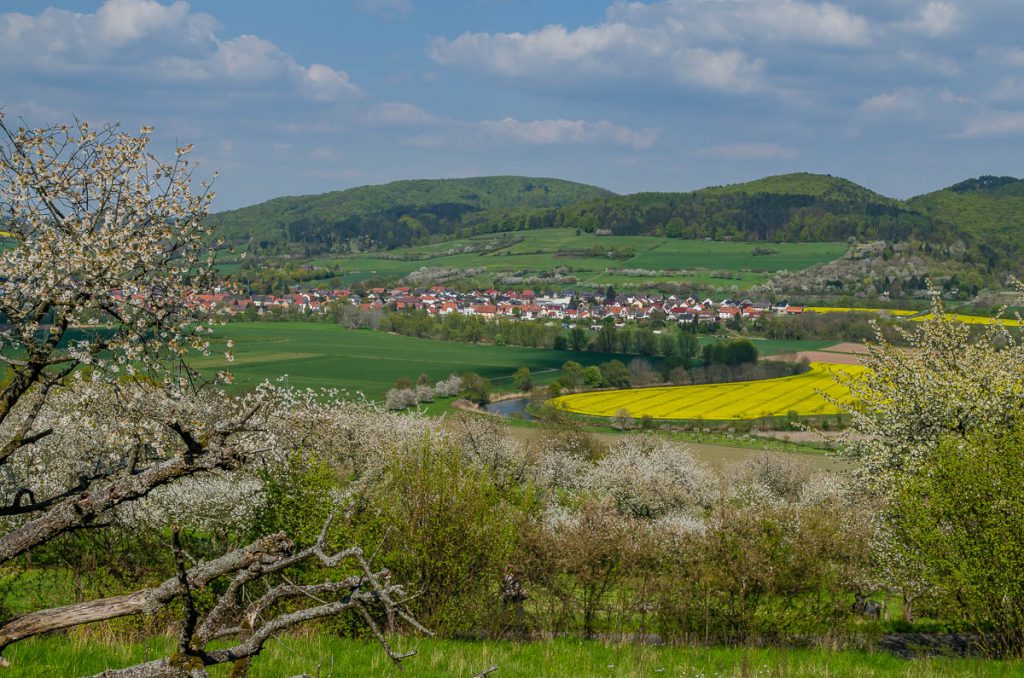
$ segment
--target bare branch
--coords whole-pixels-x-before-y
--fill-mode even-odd
[[[185,591],[176,575],[155,587],[123,595],[34,612],[15,618],[0,626],[0,649],[22,639],[39,634],[121,617],[153,612],[171,602]],[[282,532],[261,539],[242,549],[234,551],[214,560],[197,565],[188,571],[188,582],[193,589],[204,588],[214,580],[257,564],[271,563],[286,557],[293,547],[292,543]]]

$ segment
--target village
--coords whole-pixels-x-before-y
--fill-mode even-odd
[[[192,296],[192,305],[205,311],[232,314],[247,313],[265,317],[268,313],[289,311],[302,314],[324,313],[332,304],[350,304],[367,311],[387,311],[420,310],[437,317],[459,314],[487,319],[530,320],[548,319],[568,323],[600,323],[611,317],[618,323],[652,318],[683,323],[713,323],[757,318],[767,314],[790,315],[802,314],[806,308],[786,301],[777,302],[725,299],[717,302],[711,299],[680,298],[673,295],[617,294],[607,298],[598,293],[582,295],[572,290],[564,290],[556,296],[540,296],[528,289],[522,291],[489,289],[464,292],[438,286],[422,289],[400,286],[392,288],[377,287],[358,293],[346,289],[322,290],[313,288],[284,295],[239,295],[220,290]]]

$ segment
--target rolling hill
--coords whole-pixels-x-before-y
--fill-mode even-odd
[[[980,254],[980,260],[989,270],[1001,268],[1004,263],[1011,270],[1020,270],[1019,260],[1024,252],[1024,180],[1011,177],[984,176],[961,182],[947,188],[910,199],[907,204],[913,209],[939,221],[951,223],[973,236]]]
[[[901,202],[878,194],[847,180],[824,175],[801,173],[770,177],[747,183],[708,188],[686,193],[642,193],[613,197],[561,208],[554,221],[606,229],[617,235],[665,235],[671,237],[748,240],[811,241],[836,241],[850,238],[895,240],[920,239],[943,243],[958,235],[955,229],[911,209]]]
[[[247,243],[265,249],[285,243],[300,244],[308,251],[344,251],[354,238],[366,246],[393,248],[427,240],[432,236],[456,236],[485,223],[489,231],[502,224],[507,215],[543,208],[558,208],[575,203],[615,195],[605,189],[558,179],[500,176],[457,179],[396,181],[385,185],[366,186],[318,195],[277,198],[257,205],[211,215],[210,220],[219,234],[234,243]]]
[[[821,174],[795,173],[687,192],[648,192],[621,196],[597,187],[553,179],[521,177],[484,177],[468,179],[402,181],[317,195],[279,198],[254,206],[210,216],[219,234],[256,252],[346,253],[357,250],[402,248],[411,245],[496,232],[559,228],[620,236],[659,236],[667,238],[788,242],[836,242],[850,239],[916,243],[933,257],[955,259],[988,274],[1024,270],[1020,255],[1024,250],[1024,182],[1010,177],[980,177],[906,201],[889,198],[845,179]]]

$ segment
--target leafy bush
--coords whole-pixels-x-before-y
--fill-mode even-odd
[[[926,472],[904,476],[885,512],[885,524],[904,570],[922,583],[931,604],[942,617],[955,621],[983,636],[985,645],[996,655],[1024,656],[1024,482],[1024,426],[999,435],[976,434],[964,442],[946,438],[932,455]]]
[[[500,491],[485,470],[466,463],[460,449],[444,439],[425,438],[420,444],[396,451],[387,464],[381,482],[367,492],[368,512],[376,523],[389,526],[381,558],[399,581],[408,582],[408,590],[421,592],[411,605],[418,618],[434,630],[444,634],[473,631],[482,618],[499,605],[497,590],[517,539],[518,528],[526,501]]]
[[[737,643],[786,640],[811,634],[819,636],[843,629],[851,617],[850,592],[868,563],[868,531],[851,516],[847,507],[817,507],[809,509],[788,505],[774,507],[762,505],[733,506],[721,505],[708,517],[705,529],[693,529],[672,542],[672,549],[664,550],[656,611],[660,632],[669,637],[693,641]]]

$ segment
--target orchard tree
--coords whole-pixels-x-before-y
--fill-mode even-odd
[[[157,160],[149,151],[151,128],[132,135],[115,125],[95,129],[84,123],[33,129],[9,125],[0,111],[0,353],[5,375],[0,384],[0,565],[11,564],[60,537],[117,523],[141,515],[160,497],[182,492],[185,506],[203,493],[186,489],[258,466],[264,468],[288,452],[286,419],[295,400],[269,385],[235,398],[205,387],[187,361],[189,353],[209,354],[213,322],[196,314],[191,299],[215,284],[210,235],[203,223],[213,196],[204,182],[194,191],[189,146],[178,147],[169,163]],[[383,611],[390,624],[408,616],[401,606],[402,591],[353,547],[332,554],[327,547],[327,525],[313,545],[299,550],[285,534],[272,534],[214,558],[186,563],[175,526],[170,526],[176,574],[159,584],[129,593],[0,619],[0,650],[21,639],[86,623],[153,612],[178,601],[184,616],[177,649],[171,656],[108,675],[155,676],[201,676],[210,665],[234,663],[239,676],[269,638],[299,623],[354,609],[376,631],[374,609]],[[290,585],[285,569],[315,561],[340,575],[314,585]],[[168,533],[153,525],[155,538]]]
[[[899,347],[887,342],[880,329],[876,328],[876,341],[870,345],[862,363],[869,369],[862,378],[847,381],[858,406],[842,405],[851,422],[849,444],[865,462],[864,477],[872,488],[884,494],[900,475],[924,471],[942,439],[963,440],[976,433],[995,435],[1012,428],[1024,412],[1024,347],[1016,333],[998,323],[977,331],[947,314],[937,294],[933,293],[932,310],[918,326],[909,330],[896,326],[907,346]]]
[[[861,487],[878,505],[878,554],[883,580],[903,590],[905,616],[911,617],[913,600],[926,597],[943,606],[943,611],[973,628],[994,634],[990,641],[1001,653],[1024,654],[1024,634],[1019,633],[1020,614],[1003,614],[1024,601],[1024,559],[1021,555],[1019,475],[1024,398],[1024,348],[1017,332],[999,324],[976,330],[948,315],[934,290],[931,312],[917,328],[900,330],[908,347],[893,346],[879,333],[863,363],[870,369],[860,378],[846,380],[858,405],[844,406],[852,424],[846,433],[846,446],[859,455]]]

